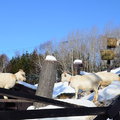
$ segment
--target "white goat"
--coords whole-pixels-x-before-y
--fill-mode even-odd
[[[61,75],[61,81],[64,82],[66,81],[69,82],[71,87],[75,89],[75,97],[77,100],[78,94],[78,92],[79,90],[88,91],[94,90],[95,92],[94,98],[93,101],[96,101],[98,97],[98,91],[99,83],[101,80],[97,75],[91,74],[85,75],[79,76],[81,75],[72,76],[68,74],[65,72]],[[96,80],[97,78],[97,82]]]
[[[120,78],[117,74],[110,72],[99,72],[95,73],[95,74],[100,77],[102,81],[100,81],[100,85],[104,87],[105,87],[111,84],[113,80],[114,81],[117,81],[115,80],[119,81],[120,79]]]
[[[10,73],[0,73],[0,88],[10,89],[10,88],[14,87],[15,84],[17,80],[24,81],[26,80],[25,73],[21,68],[17,73],[14,74]],[[5,99],[8,99],[6,98],[8,97],[4,96]]]
[[[81,75],[72,76],[68,74],[65,71],[61,76],[61,81],[64,82],[66,81],[69,82],[71,87],[75,89],[75,98],[77,98],[79,89],[84,90],[82,91],[87,91],[94,90],[95,93],[93,101],[96,101],[98,98],[98,88],[100,85],[105,86],[109,85],[112,81],[117,80],[119,80],[119,76],[116,74],[109,72],[103,72],[93,73],[85,75],[79,76]]]

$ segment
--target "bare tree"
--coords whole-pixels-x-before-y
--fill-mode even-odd
[[[7,56],[5,54],[1,54],[3,55],[0,55],[0,72],[6,72],[6,67],[9,61]]]
[[[52,54],[53,50],[53,45],[52,41],[48,41],[44,43],[39,45],[39,51],[41,51],[43,53],[48,54]]]

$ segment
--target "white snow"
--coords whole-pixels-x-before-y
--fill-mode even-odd
[[[76,64],[82,64],[82,60],[78,59],[76,59],[76,61],[75,59],[73,63]]]
[[[22,81],[17,81],[17,83],[25,86],[32,89],[36,90],[37,88],[37,86],[33,85],[30,84]]]
[[[75,93],[75,90],[67,84],[69,83],[67,82],[63,82],[65,83],[60,82],[59,83],[55,83],[54,85],[53,94],[53,98],[54,98],[63,93]]]
[[[57,61],[57,60],[54,56],[50,55],[47,55],[45,59],[45,60],[50,61]]]
[[[110,71],[114,73],[115,73],[119,75],[120,75],[120,67],[112,70]]]
[[[59,83],[55,83],[54,85],[53,92],[53,98],[54,98],[63,93],[75,93],[75,90],[67,84],[69,83],[67,82],[63,82],[65,83],[60,82]],[[19,81],[17,83],[25,86],[32,89],[36,90],[38,85],[39,84],[32,85],[25,82]]]
[[[90,74],[92,74],[84,71],[80,71],[80,75]]]

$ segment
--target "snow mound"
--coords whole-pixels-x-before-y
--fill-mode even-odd
[[[63,93],[75,93],[75,90],[67,84],[69,83],[67,82],[63,82],[65,83],[60,82],[59,83],[55,83],[54,85],[53,94],[53,98],[54,98]]]

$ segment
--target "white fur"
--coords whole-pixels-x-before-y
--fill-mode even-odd
[[[93,90],[95,91],[94,100],[95,102],[97,100],[98,96],[98,89],[100,80],[101,79],[96,77],[98,76],[91,74],[80,76],[81,75],[72,76],[64,72],[61,77],[62,78],[62,82],[68,81],[69,82],[71,87],[75,89],[75,97],[77,100],[79,88],[80,89],[84,91],[88,91]],[[98,79],[98,81],[95,80]]]
[[[14,87],[15,84],[17,80],[24,81],[26,80],[25,76],[25,72],[24,71],[20,69],[17,73],[14,74],[10,73],[0,73],[0,88],[10,89],[10,88]],[[8,97],[4,96],[5,99]]]
[[[117,44],[117,46],[120,46],[120,39],[118,39]]]
[[[106,86],[110,84],[111,82],[115,80],[119,80],[119,76],[117,74],[109,72],[103,72],[93,73],[85,75],[79,76],[81,75],[72,76],[70,75],[65,72],[61,75],[62,80],[61,78],[62,82],[68,81],[66,82],[68,82],[71,84],[69,85],[75,89],[75,98],[77,98],[79,89],[84,90],[82,91],[87,91],[94,90],[95,92],[94,99],[93,99],[95,102],[98,98],[98,87],[101,85]]]
[[[99,73],[94,73],[98,76],[99,76],[102,81],[100,83],[101,86],[105,87],[111,84],[112,82],[117,80],[118,82],[120,79],[120,78],[117,74],[110,72],[97,72]]]

